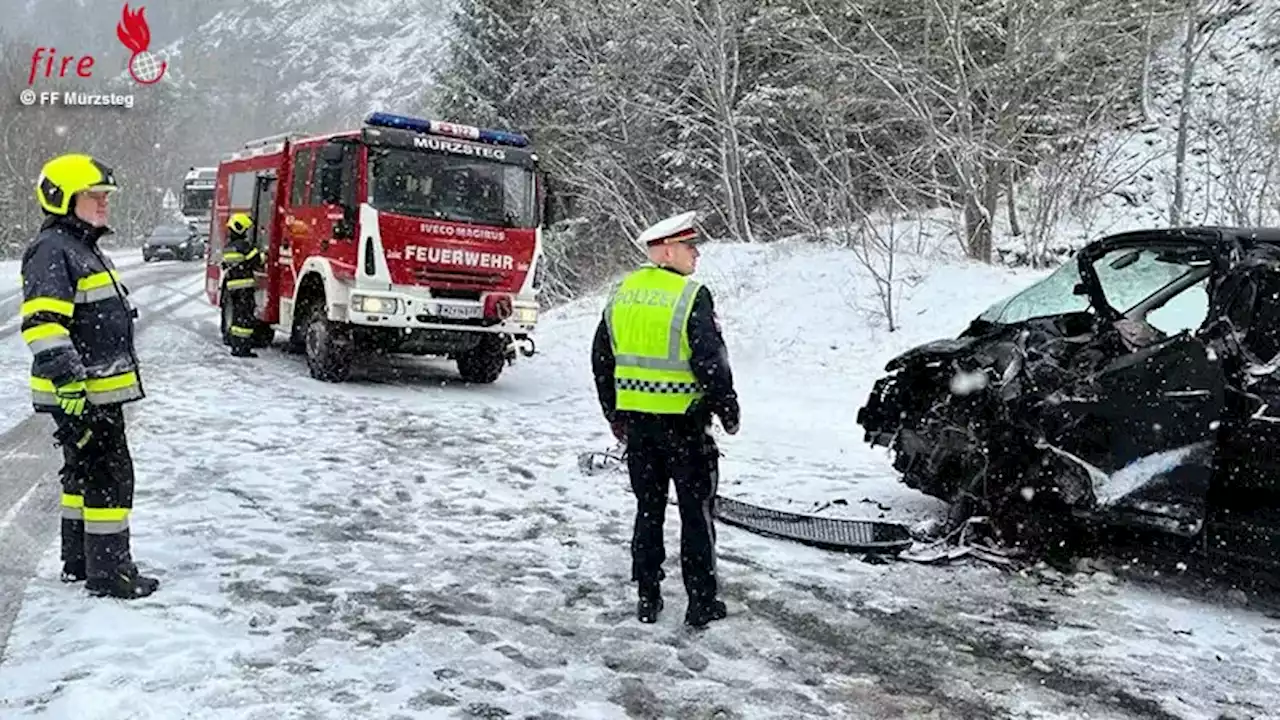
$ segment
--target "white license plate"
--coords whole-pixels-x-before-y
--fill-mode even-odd
[[[476,306],[444,305],[440,305],[438,311],[438,315],[444,318],[459,319],[468,319],[482,317],[483,313],[483,308]]]

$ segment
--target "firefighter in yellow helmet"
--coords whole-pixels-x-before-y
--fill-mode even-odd
[[[231,313],[228,337],[232,355],[238,357],[258,357],[251,348],[257,322],[255,304],[256,282],[255,273],[263,267],[261,253],[247,233],[254,226],[251,218],[244,212],[232,214],[227,223],[228,241],[222,255],[223,285],[224,293],[221,302],[230,303]]]
[[[109,195],[118,188],[112,169],[86,154],[65,154],[44,164],[34,189],[45,218],[37,235],[22,257],[22,336],[33,355],[30,387],[35,411],[51,414],[56,426],[54,437],[63,450],[61,521],[63,582],[85,581],[90,594],[131,599],[152,594],[160,585],[156,579],[140,575],[132,559],[129,527],[135,478],[127,440],[123,404],[144,398],[134,344],[135,313],[113,264],[98,247],[99,238],[108,233]]]
[[[675,484],[681,523],[681,567],[688,600],[684,623],[697,628],[727,616],[726,605],[718,598],[713,507],[717,489],[719,452],[710,430],[713,416],[718,416],[727,432],[735,435],[739,426],[739,407],[725,345],[717,324],[710,290],[690,278],[698,259],[695,211],[665,219],[643,232],[635,242],[648,254],[650,263],[625,277],[608,302],[594,337],[592,365],[600,404],[617,440],[625,441],[628,470],[637,505],[632,544],[632,580],[638,584],[637,619],[653,624],[663,606],[660,590],[665,557],[663,530],[669,483]]]

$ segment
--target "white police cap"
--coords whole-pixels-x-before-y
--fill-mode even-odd
[[[699,241],[698,233],[696,227],[698,211],[689,211],[666,218],[654,224],[641,233],[634,242],[643,250],[656,245],[680,242],[695,244]]]

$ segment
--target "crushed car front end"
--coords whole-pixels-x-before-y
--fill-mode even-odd
[[[1184,537],[1202,536],[1209,509],[1225,420],[1229,422],[1227,377],[1235,375],[1235,353],[1222,342],[1220,289],[1242,247],[1238,236],[1213,229],[1132,232],[1095,241],[1046,279],[988,309],[957,337],[920,346],[891,360],[856,418],[869,444],[891,448],[894,465],[907,485],[951,504],[949,528],[974,515],[987,516],[1005,543],[1041,550],[1074,542],[1073,534],[1092,522],[1136,527]]]

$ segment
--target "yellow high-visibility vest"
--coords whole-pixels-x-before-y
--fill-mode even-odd
[[[690,366],[691,351],[687,331],[687,321],[701,284],[677,273],[647,265],[633,272],[624,279],[610,300],[606,314],[608,328],[615,359],[616,409],[661,414],[682,414],[704,394]]]

